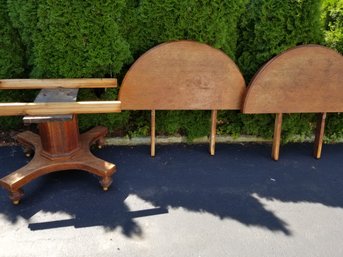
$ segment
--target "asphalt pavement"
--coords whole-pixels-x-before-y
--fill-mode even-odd
[[[290,144],[281,146],[280,161],[274,161],[270,159],[271,144],[217,144],[215,157],[208,154],[208,145],[176,145],[157,146],[155,159],[149,156],[149,146],[107,146],[99,150],[94,148],[94,154],[117,165],[118,170],[114,177],[114,182],[109,191],[103,192],[96,176],[82,171],[68,171],[52,173],[39,178],[24,187],[25,196],[17,207],[10,202],[4,189],[0,189],[0,257],[25,256],[100,256],[199,257],[250,256],[343,257],[343,144],[324,145],[321,160],[316,160],[311,155],[313,144]],[[0,147],[0,176],[2,177],[29,162],[19,146]]]

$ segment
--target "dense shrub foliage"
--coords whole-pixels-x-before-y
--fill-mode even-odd
[[[121,80],[130,66],[140,55],[153,46],[169,40],[188,39],[206,43],[224,51],[239,65],[248,82],[261,65],[277,54],[296,45],[308,43],[320,43],[343,52],[343,4],[341,0],[294,0],[290,1],[268,0],[203,0],[199,1],[187,0],[106,0],[102,1],[80,0],[71,1],[35,0],[0,0],[0,78],[22,77],[43,78],[115,77]],[[158,111],[157,116],[157,133],[167,135],[180,133],[187,135],[190,139],[209,134],[210,111]],[[218,133],[236,136],[243,134],[272,137],[274,115],[243,115],[235,111],[220,111],[218,119]],[[141,111],[117,114],[79,115],[81,129],[87,129],[93,125],[106,125],[112,130],[132,136],[145,135],[149,134],[149,113]],[[283,132],[284,139],[292,140],[294,135],[300,136],[300,140],[312,133],[316,115],[297,114],[284,116]],[[343,137],[342,120],[338,114],[328,116],[327,136],[334,141]],[[90,90],[81,90],[79,96],[81,100],[112,99],[117,98],[117,90],[107,90],[101,93]],[[23,100],[30,100],[34,94],[27,92],[0,91],[0,101]],[[20,119],[1,118],[1,129],[18,128]]]
[[[2,0],[0,2],[1,7],[0,10],[0,79],[7,78],[16,78],[22,76],[24,71],[23,66],[24,66],[23,53],[20,38],[17,31],[13,28],[12,24],[9,19],[6,1]],[[0,90],[0,101],[4,102],[8,102],[16,100],[19,98],[22,98],[23,92],[15,91],[10,91]],[[0,126],[5,129],[19,126],[21,120],[17,117],[0,117]]]
[[[240,15],[244,12],[244,8],[246,0],[227,1],[217,0],[203,0],[199,1],[189,0],[143,0],[139,1],[131,1],[130,11],[123,27],[126,27],[126,35],[132,51],[135,55],[144,52],[156,44],[171,40],[184,39],[195,40],[206,43],[221,49],[232,58],[235,58],[236,47],[238,36],[237,29],[237,25]]]
[[[268,0],[251,0],[247,7],[247,11],[240,21],[240,42],[238,52],[238,62],[248,82],[261,65],[277,54],[299,44],[314,43],[319,43],[321,39],[320,14],[320,1],[316,0],[294,0],[290,1]]]
[[[336,48],[339,52],[343,53],[343,0],[324,0],[322,7],[322,18],[324,23],[324,27],[325,33],[324,31],[325,41],[326,45],[331,46],[329,47]]]
[[[0,3],[3,6],[0,9],[0,36],[1,34],[0,41],[0,78],[11,78],[21,76],[23,72],[23,53],[21,47],[21,42],[17,32],[13,27],[9,19],[7,9],[5,3],[5,1],[1,0]]]

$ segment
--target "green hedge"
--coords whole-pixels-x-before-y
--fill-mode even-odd
[[[322,7],[322,17],[324,25],[324,30],[325,42],[327,46],[337,49],[339,52],[343,53],[343,0],[324,0]]]
[[[261,65],[277,54],[295,45],[307,43],[321,43],[342,52],[342,25],[343,9],[341,0],[294,0],[290,1],[268,0],[203,0],[199,1],[187,0],[106,0],[102,1],[30,0],[1,0],[0,5],[0,30],[4,36],[0,37],[0,74],[1,78],[24,77],[42,78],[67,77],[117,77],[121,80],[134,60],[151,47],[168,40],[189,39],[206,43],[222,50],[238,63],[248,82]],[[165,135],[180,133],[192,138],[207,135],[209,131],[210,111],[158,111],[157,116],[157,133]],[[124,112],[120,114],[80,115],[80,128],[83,130],[95,125],[104,125],[120,135],[136,136],[149,134],[149,112]],[[243,115],[234,111],[219,111],[218,133],[236,136],[246,134],[267,137],[272,137],[274,119],[273,115]],[[294,139],[293,135],[300,135],[300,140],[311,134],[314,126],[315,115],[297,114],[286,115],[283,126],[283,136],[286,141]],[[343,137],[342,120],[338,114],[328,116],[327,139],[337,140]],[[79,99],[113,99],[117,97],[117,90],[108,90],[102,93],[91,90],[80,90]],[[0,101],[9,101],[13,99],[32,99],[32,93],[24,91],[18,93],[8,92],[0,92]],[[19,128],[18,119],[8,118],[1,118],[1,129]]]
[[[321,15],[323,24],[324,36],[324,44],[327,46],[335,49],[343,55],[343,0],[323,0]],[[326,140],[329,141],[334,142],[338,140],[342,140],[343,136],[343,118],[341,114],[330,114],[327,119],[326,132]]]
[[[246,0],[231,0],[227,1],[217,0],[204,0],[200,1],[188,0],[142,0],[140,1],[130,1],[127,18],[122,24],[132,51],[135,56],[142,53],[155,45],[169,40],[186,39],[195,40],[206,43],[221,49],[235,60],[235,54],[238,37],[237,28],[238,21],[244,10]]]
[[[0,13],[0,79],[7,78],[13,78],[22,77],[24,70],[24,66],[23,51],[21,43],[20,38],[17,31],[13,28],[12,24],[9,19],[7,6],[6,5],[6,1],[0,0],[0,6],[1,4]],[[0,128],[7,129],[20,126],[20,119],[17,117],[0,117]],[[10,91],[0,90],[0,101],[5,102],[9,102],[16,99],[21,98],[23,93],[18,91]]]
[[[23,52],[21,46],[21,42],[19,36],[17,32],[13,27],[9,19],[7,9],[5,3],[5,1],[1,0],[0,5],[2,5],[0,9],[0,60],[1,58],[0,65],[0,78],[11,78],[20,76],[23,72]]]

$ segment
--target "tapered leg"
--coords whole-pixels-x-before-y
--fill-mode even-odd
[[[217,115],[217,110],[212,110],[211,113],[211,126],[210,143],[210,155],[215,155],[215,151],[216,133]]]
[[[326,113],[322,113],[320,114],[319,114],[317,123],[315,139],[314,156],[316,159],[320,159],[322,150],[323,141],[325,126],[325,122],[327,114]]]
[[[277,113],[276,115],[274,129],[273,145],[272,152],[272,159],[274,160],[278,160],[279,158],[279,153],[281,137],[282,119],[282,113]]]
[[[151,157],[154,157],[155,155],[155,132],[156,128],[155,119],[155,110],[152,110],[151,113]]]

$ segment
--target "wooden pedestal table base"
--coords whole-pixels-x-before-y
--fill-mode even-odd
[[[116,170],[116,165],[105,161],[94,156],[89,149],[91,145],[97,143],[100,147],[104,142],[104,137],[107,133],[107,128],[103,127],[96,127],[83,134],[79,135],[76,116],[75,114],[70,121],[47,122],[39,124],[40,136],[29,131],[18,134],[16,138],[24,147],[26,154],[29,154],[30,151],[35,151],[34,157],[27,165],[8,175],[0,180],[0,185],[9,191],[11,201],[15,204],[18,204],[23,195],[22,187],[26,184],[38,177],[53,172],[65,170],[83,170],[94,174],[101,177],[100,182],[106,192],[113,181],[111,177]]]

